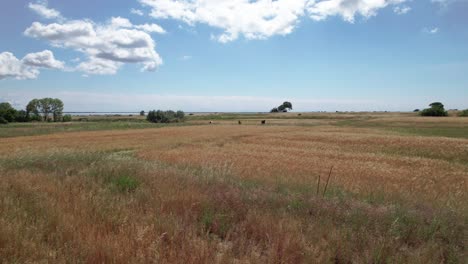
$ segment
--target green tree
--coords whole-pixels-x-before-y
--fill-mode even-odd
[[[39,101],[38,99],[34,99],[30,101],[26,107],[26,111],[28,118],[31,117],[31,113],[32,114],[36,116],[39,116]]]
[[[51,106],[50,107],[54,122],[58,122],[62,121],[63,110],[64,106],[63,102],[59,99],[55,98],[57,99],[52,99],[50,102]]]
[[[142,110],[140,113],[140,116],[145,116],[145,111]]]
[[[287,110],[293,110],[292,103],[287,101],[286,101],[281,105]]]
[[[179,122],[184,120],[185,114],[183,111],[179,111],[175,112],[170,110],[168,111],[154,110],[148,112],[147,119],[149,122],[160,123],[166,123]]]
[[[61,121],[63,112],[64,104],[60,99],[46,98],[41,99],[34,99],[29,102],[26,108],[27,117],[31,119],[35,119],[42,114],[42,121],[50,121],[50,115],[52,115],[52,120],[55,122]]]
[[[444,106],[442,103],[438,102],[434,102],[429,105],[431,107],[421,111],[421,116],[448,116],[448,112],[446,110],[445,112]]]
[[[288,112],[288,110],[292,110],[293,109],[292,107],[292,103],[287,101],[283,102],[280,106],[274,108],[270,110],[271,113],[284,112]]]
[[[0,103],[0,117],[2,117],[5,121],[9,122],[13,122],[15,120],[16,114],[17,111],[12,107],[10,103],[4,102],[5,103]]]

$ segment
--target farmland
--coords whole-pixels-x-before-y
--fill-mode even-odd
[[[467,259],[466,246],[468,211],[468,118],[455,117],[427,118],[408,113],[289,113],[285,114],[194,114],[185,123],[164,125],[146,123],[139,117],[125,118],[91,118],[86,122],[75,122],[60,124],[11,124],[0,128],[0,259],[6,263],[42,262],[115,263],[366,263],[462,263]],[[260,125],[260,120],[266,120],[267,125]]]

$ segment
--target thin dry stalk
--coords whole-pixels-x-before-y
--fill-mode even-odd
[[[321,176],[319,173],[317,186],[316,195],[319,195],[320,184]]]
[[[323,197],[324,197],[328,186],[329,182],[332,172],[334,166],[333,165],[330,169],[330,170],[327,180],[323,193]]]

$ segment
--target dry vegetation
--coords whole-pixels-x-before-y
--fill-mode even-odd
[[[259,126],[256,115],[237,126],[237,118],[215,118],[215,125],[206,125],[209,118],[193,118],[191,126],[123,130],[89,131],[0,138],[0,262],[9,263],[41,262],[52,263],[270,263],[464,263],[466,259],[466,228],[468,213],[468,138],[449,133],[447,137],[433,136],[431,131],[447,128],[467,131],[468,120],[452,118],[436,119],[421,119],[408,115],[337,115],[316,118],[303,116],[298,119],[291,116],[267,120],[270,125]],[[331,167],[333,167],[328,188],[324,189]],[[317,185],[319,176],[321,181],[317,195]]]

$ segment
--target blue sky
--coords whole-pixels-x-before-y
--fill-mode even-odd
[[[19,108],[35,97],[58,97],[63,100],[67,111],[137,111],[143,109],[181,109],[187,111],[266,111],[286,100],[291,100],[296,111],[375,110],[406,111],[426,107],[431,101],[441,101],[449,108],[468,109],[468,0],[411,1],[399,0],[266,0],[258,1],[236,0],[209,0],[57,1],[15,1],[2,1],[0,5],[0,101],[9,101]]]

